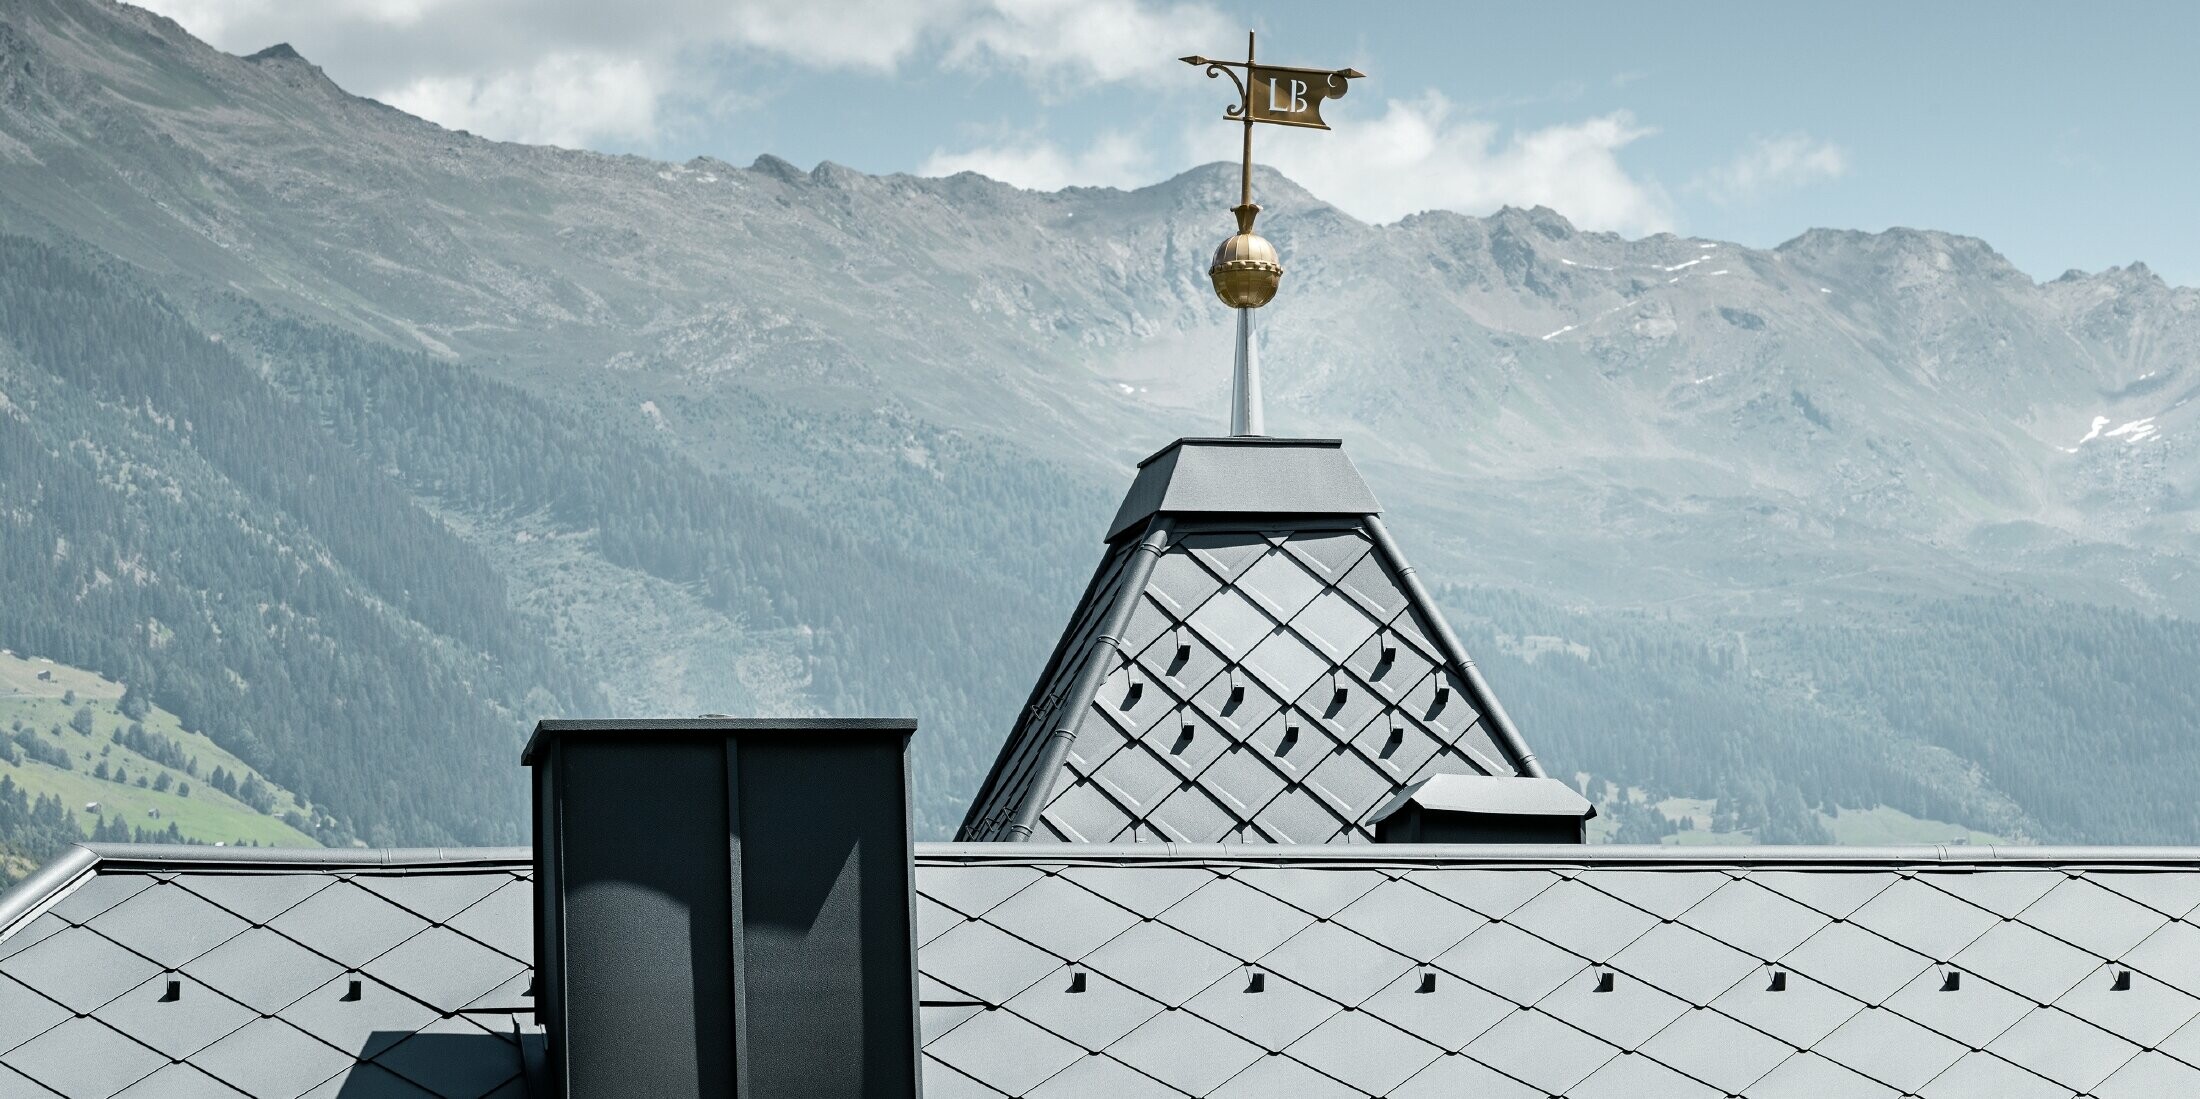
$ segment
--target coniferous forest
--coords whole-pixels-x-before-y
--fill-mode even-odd
[[[522,813],[514,749],[535,717],[606,708],[589,669],[548,641],[495,566],[444,521],[449,515],[529,516],[537,526],[587,533],[606,560],[684,589],[764,633],[811,622],[799,654],[808,697],[825,712],[917,712],[932,723],[1008,713],[1057,623],[1050,605],[1087,565],[1071,551],[1001,563],[993,591],[938,563],[923,516],[802,511],[454,365],[244,306],[217,342],[133,273],[47,243],[0,236],[0,530],[0,643],[121,680],[320,807],[312,826],[323,842],[389,845],[512,841]],[[2195,821],[2173,762],[2185,748],[2179,716],[2199,711],[2200,627],[2130,612],[2006,599],[1908,600],[1867,625],[1761,620],[1735,630],[1647,615],[1570,612],[1522,591],[1443,588],[1446,605],[1540,751],[1596,781],[1709,799],[1761,841],[1824,841],[1819,812],[1880,804],[2011,834],[2127,841],[2173,838]],[[923,828],[944,832],[997,743],[995,729],[948,726],[917,749]],[[982,490],[1005,503],[1002,527],[1039,518],[1078,528],[1105,499],[1002,469]],[[60,803],[11,789],[0,790],[0,840],[36,858],[88,833]],[[2103,742],[2130,756],[2163,760],[2112,790],[2083,780]],[[912,533],[905,544],[858,536],[880,523]]]

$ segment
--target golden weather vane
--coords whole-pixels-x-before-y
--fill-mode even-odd
[[[1344,97],[1351,80],[1365,75],[1352,68],[1330,70],[1261,65],[1255,62],[1255,35],[1249,32],[1246,58],[1243,62],[1213,60],[1197,54],[1180,59],[1188,64],[1204,67],[1209,78],[1228,76],[1239,91],[1239,102],[1225,109],[1225,119],[1243,123],[1240,202],[1233,210],[1239,231],[1219,245],[1208,271],[1217,295],[1238,313],[1231,434],[1242,436],[1263,435],[1257,356],[1252,336],[1251,311],[1267,304],[1277,294],[1283,269],[1274,246],[1252,231],[1260,207],[1252,202],[1250,190],[1253,126],[1256,122],[1328,130],[1319,112],[1323,100]]]

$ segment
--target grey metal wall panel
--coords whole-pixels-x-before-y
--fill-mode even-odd
[[[915,1093],[916,1046],[911,1014],[910,862],[899,744],[877,741],[837,743],[831,752],[793,738],[761,736],[738,741],[737,776],[742,925],[743,997],[749,1009],[743,1029],[744,1095],[906,1096]]]
[[[565,1065],[569,1096],[732,1095],[732,920],[723,742],[624,736],[613,742],[576,737],[557,746],[559,857],[563,1036],[557,1055]]]

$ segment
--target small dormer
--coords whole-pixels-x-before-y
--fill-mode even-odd
[[[1595,807],[1582,795],[1556,778],[1499,778],[1440,773],[1405,788],[1369,817],[1377,842],[1464,844],[1507,843],[1544,843],[1577,844],[1587,842],[1587,822],[1595,816]]]

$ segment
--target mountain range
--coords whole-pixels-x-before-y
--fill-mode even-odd
[[[697,159],[684,164],[488,141],[347,93],[287,45],[233,57],[159,16],[108,0],[14,0],[0,24],[0,645],[125,682],[313,806],[322,842],[457,843],[515,838],[524,811],[514,753],[525,726],[551,713],[912,712],[920,832],[951,831],[1077,595],[1134,461],[1176,436],[1218,433],[1225,419],[1231,322],[1203,270],[1234,200],[1235,169],[1215,164],[1142,189],[1027,192],[971,174],[939,179]],[[1878,806],[2005,836],[2056,842],[2190,840],[2200,644],[2200,290],[2168,286],[2142,264],[2036,282],[1979,240],[1923,230],[1811,231],[1770,250],[1699,238],[1585,233],[1548,208],[1365,224],[1266,169],[1253,182],[1288,275],[1259,323],[1272,430],[1342,438],[1539,755],[1599,791],[1626,836],[1670,830],[1647,805],[1680,797],[1715,804],[1717,830],[1765,840],[1825,838],[1826,820]]]

